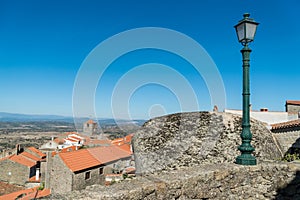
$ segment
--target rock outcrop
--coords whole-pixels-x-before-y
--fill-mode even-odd
[[[194,112],[190,113],[179,113],[156,118],[147,121],[139,131],[134,134],[133,145],[137,170],[137,173],[142,174],[165,170],[169,171],[183,167],[191,167],[203,164],[234,163],[235,159],[240,153],[237,148],[241,143],[240,134],[242,129],[240,116],[227,113]],[[274,140],[270,131],[260,122],[255,120],[251,120],[251,131],[253,135],[253,139],[252,144],[255,149],[254,155],[257,157],[258,161],[277,159],[282,156]]]
[[[88,186],[85,190],[79,191],[74,191],[61,195],[52,195],[48,199],[55,200],[93,200],[97,199],[106,200],[170,200],[183,200],[200,199],[219,200],[223,199],[238,200],[248,199],[252,200],[281,199],[300,199],[300,164],[294,163],[263,162],[254,166],[244,166],[231,163],[217,164],[208,164],[197,167],[184,168],[168,172],[166,171],[137,177],[136,179],[128,180],[108,186],[102,186],[98,185]]]

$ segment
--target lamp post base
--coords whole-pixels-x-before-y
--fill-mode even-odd
[[[236,159],[236,164],[245,165],[256,165],[257,161],[256,163],[256,159],[253,155],[249,154],[243,154],[239,156]]]

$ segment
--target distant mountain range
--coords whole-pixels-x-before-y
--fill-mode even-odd
[[[41,121],[56,121],[72,123],[74,122],[74,118],[69,116],[49,115],[40,115],[24,114],[12,113],[0,112],[0,122],[28,122],[32,121],[36,122]],[[97,121],[102,125],[127,124],[132,124],[141,125],[147,120],[128,120],[118,119],[102,118]],[[86,121],[90,119],[88,118],[77,118],[77,121],[80,122],[84,123]]]

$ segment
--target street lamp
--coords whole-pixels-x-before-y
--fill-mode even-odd
[[[238,148],[242,153],[236,159],[236,163],[242,165],[256,165],[256,158],[251,154],[254,150],[250,143],[252,139],[252,135],[250,129],[250,113],[249,108],[250,110],[250,80],[249,76],[250,58],[251,49],[247,45],[254,40],[256,29],[259,23],[255,22],[253,19],[249,18],[250,14],[246,13],[243,15],[244,19],[240,21],[235,27],[237,34],[239,42],[244,46],[241,51],[243,59],[243,104],[242,127],[242,131],[241,135],[242,143]]]

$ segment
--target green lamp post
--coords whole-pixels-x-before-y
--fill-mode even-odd
[[[249,76],[250,58],[251,49],[247,45],[254,40],[256,29],[259,23],[255,22],[253,19],[249,18],[250,14],[247,13],[243,15],[244,19],[239,22],[235,27],[237,34],[239,42],[244,46],[241,51],[243,59],[243,103],[242,126],[242,131],[241,135],[242,143],[238,148],[242,153],[236,159],[236,163],[242,165],[256,165],[256,158],[251,154],[254,150],[250,143],[252,139],[252,134],[250,130],[250,80]]]

